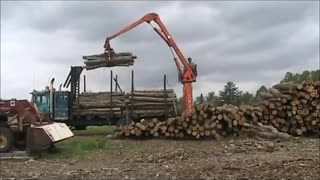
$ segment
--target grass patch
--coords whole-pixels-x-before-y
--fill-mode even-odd
[[[71,138],[55,144],[54,148],[44,152],[43,151],[39,157],[39,154],[34,154],[35,158],[41,157],[46,159],[47,158],[51,159],[58,158],[84,158],[96,153],[105,153],[110,154],[114,153],[125,152],[125,148],[121,147],[114,143],[112,139],[107,138],[107,134],[111,134],[113,130],[112,126],[88,126],[86,130],[74,130],[73,132],[75,136]]]
[[[114,153],[118,152],[119,148],[109,139],[105,137],[93,137],[86,137],[76,136],[74,137],[56,144],[55,143],[55,147],[47,152],[45,152],[41,154],[41,158],[47,158],[51,159],[52,158],[82,158],[95,153],[101,152]]]
[[[93,134],[107,134],[112,133],[113,129],[112,130],[112,126],[89,126],[85,129],[87,130],[74,130],[73,132],[75,135],[88,134],[88,135]]]

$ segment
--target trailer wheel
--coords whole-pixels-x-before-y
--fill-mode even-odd
[[[13,147],[14,142],[14,138],[12,133],[9,128],[4,127],[0,127],[0,152],[3,153],[1,152],[6,152],[10,151]]]

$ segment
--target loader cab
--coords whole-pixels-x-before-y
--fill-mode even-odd
[[[49,92],[43,91],[33,91],[32,94],[32,101],[37,107],[39,111],[45,115],[49,115],[50,111],[49,100],[49,96],[50,96]]]
[[[64,121],[69,119],[70,113],[69,109],[70,105],[70,92],[66,91],[53,91],[52,98],[52,102],[50,102],[50,91],[46,89],[46,90],[42,91],[38,91],[34,90],[31,94],[32,94],[32,102],[37,106],[38,110],[44,114],[45,116],[49,116],[50,117],[55,121]]]

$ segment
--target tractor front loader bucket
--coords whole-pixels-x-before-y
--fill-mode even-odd
[[[40,126],[35,126],[28,128],[26,142],[26,149],[28,152],[44,150],[49,148],[50,147],[55,143],[65,140],[74,136],[73,134],[67,125],[63,123],[53,123],[49,124]]]

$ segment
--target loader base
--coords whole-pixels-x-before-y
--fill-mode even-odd
[[[27,133],[26,144],[26,148],[27,152],[39,151],[44,150],[49,148],[55,143],[65,140],[74,136],[73,134],[66,124],[62,123],[51,123],[53,124],[49,124],[41,126],[36,126],[28,128]]]
[[[0,153],[0,160],[27,160],[34,159],[25,152],[27,151],[11,151],[13,152],[4,153]]]

